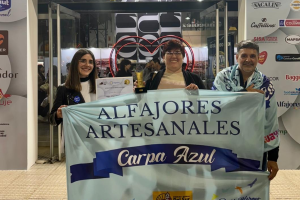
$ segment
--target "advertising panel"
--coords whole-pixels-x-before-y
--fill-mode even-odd
[[[27,59],[27,1],[7,0],[2,0],[0,3],[0,114],[0,145],[1,149],[0,160],[0,170],[23,170],[27,169],[27,65],[26,67]]]
[[[295,161],[293,155],[298,155],[300,152],[300,135],[297,126],[300,116],[300,111],[299,107],[300,99],[300,87],[299,83],[300,69],[300,12],[300,1],[293,0],[260,1],[254,0],[247,0],[246,9],[247,14],[246,18],[247,24],[246,38],[254,40],[258,43],[260,50],[258,65],[258,69],[263,73],[270,78],[275,88],[275,94],[277,102],[281,141],[280,151],[278,163],[281,169],[296,169],[300,167],[300,160]]]

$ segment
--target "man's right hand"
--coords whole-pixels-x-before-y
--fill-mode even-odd
[[[254,84],[253,84],[246,89],[248,92],[257,92],[263,94],[264,94],[264,91],[257,89],[252,88],[254,87]]]

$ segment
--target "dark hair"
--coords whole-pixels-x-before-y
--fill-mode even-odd
[[[257,51],[257,54],[259,54],[259,47],[256,43],[251,40],[244,40],[240,42],[239,42],[237,46],[237,52],[239,53],[240,50],[246,48],[253,49]]]
[[[38,74],[41,75],[42,75],[42,72],[40,72],[41,68],[44,68],[44,66],[39,64],[38,67]],[[44,75],[43,74],[43,76],[44,76]]]
[[[44,67],[43,65],[39,64],[38,67],[38,71],[39,73],[40,69]]]
[[[80,73],[78,69],[78,65],[79,61],[84,55],[89,54],[90,54],[93,60],[93,66],[94,66],[92,71],[89,75],[90,85],[90,93],[96,93],[96,82],[95,80],[97,79],[96,66],[94,54],[89,50],[85,49],[79,49],[75,54],[72,59],[71,64],[69,69],[69,73],[65,84],[66,88],[76,90],[74,91],[80,92],[82,88],[81,87],[80,77]]]
[[[130,61],[126,59],[125,59],[121,61],[120,66],[120,70],[125,71],[125,66],[131,64],[131,61]]]
[[[151,60],[155,63],[156,63],[160,64],[160,60],[158,58],[154,58]]]
[[[162,55],[163,57],[167,51],[174,49],[180,49],[181,52],[183,57],[185,57],[185,49],[181,42],[180,41],[175,39],[172,39],[170,40],[166,43],[164,45]]]
[[[66,68],[70,67],[71,63],[66,63]]]
[[[38,76],[39,74],[41,78],[44,82],[46,80],[45,75],[40,71],[42,67],[43,69],[44,67],[44,66],[39,64],[38,67]]]

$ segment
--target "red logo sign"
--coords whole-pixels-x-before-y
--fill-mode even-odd
[[[4,37],[1,33],[0,35],[0,45],[3,43],[5,38]]]
[[[11,95],[7,94],[3,94],[2,90],[0,88],[0,106],[3,105],[4,106],[9,105],[13,102],[7,98],[11,97]]]
[[[268,54],[266,51],[264,51],[259,54],[259,58],[258,63],[260,63],[262,66],[264,64],[267,58]]]
[[[299,81],[300,79],[300,75],[287,75],[286,73],[286,80]]]
[[[298,19],[289,19],[285,20],[285,26],[288,27],[299,27],[300,25],[300,20]]]
[[[276,43],[278,41],[277,37],[273,37],[268,36],[264,37],[254,37],[254,42],[259,43]]]
[[[0,55],[8,55],[8,31],[4,31],[0,30]]]

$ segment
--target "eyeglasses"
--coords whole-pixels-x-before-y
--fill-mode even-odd
[[[166,54],[169,56],[174,56],[172,55],[178,56],[183,54],[179,51],[173,52],[171,52],[167,51]]]
[[[80,59],[79,62],[82,63],[87,64],[87,63],[91,65],[95,64],[94,63],[93,60],[86,61],[88,60],[84,59]]]

